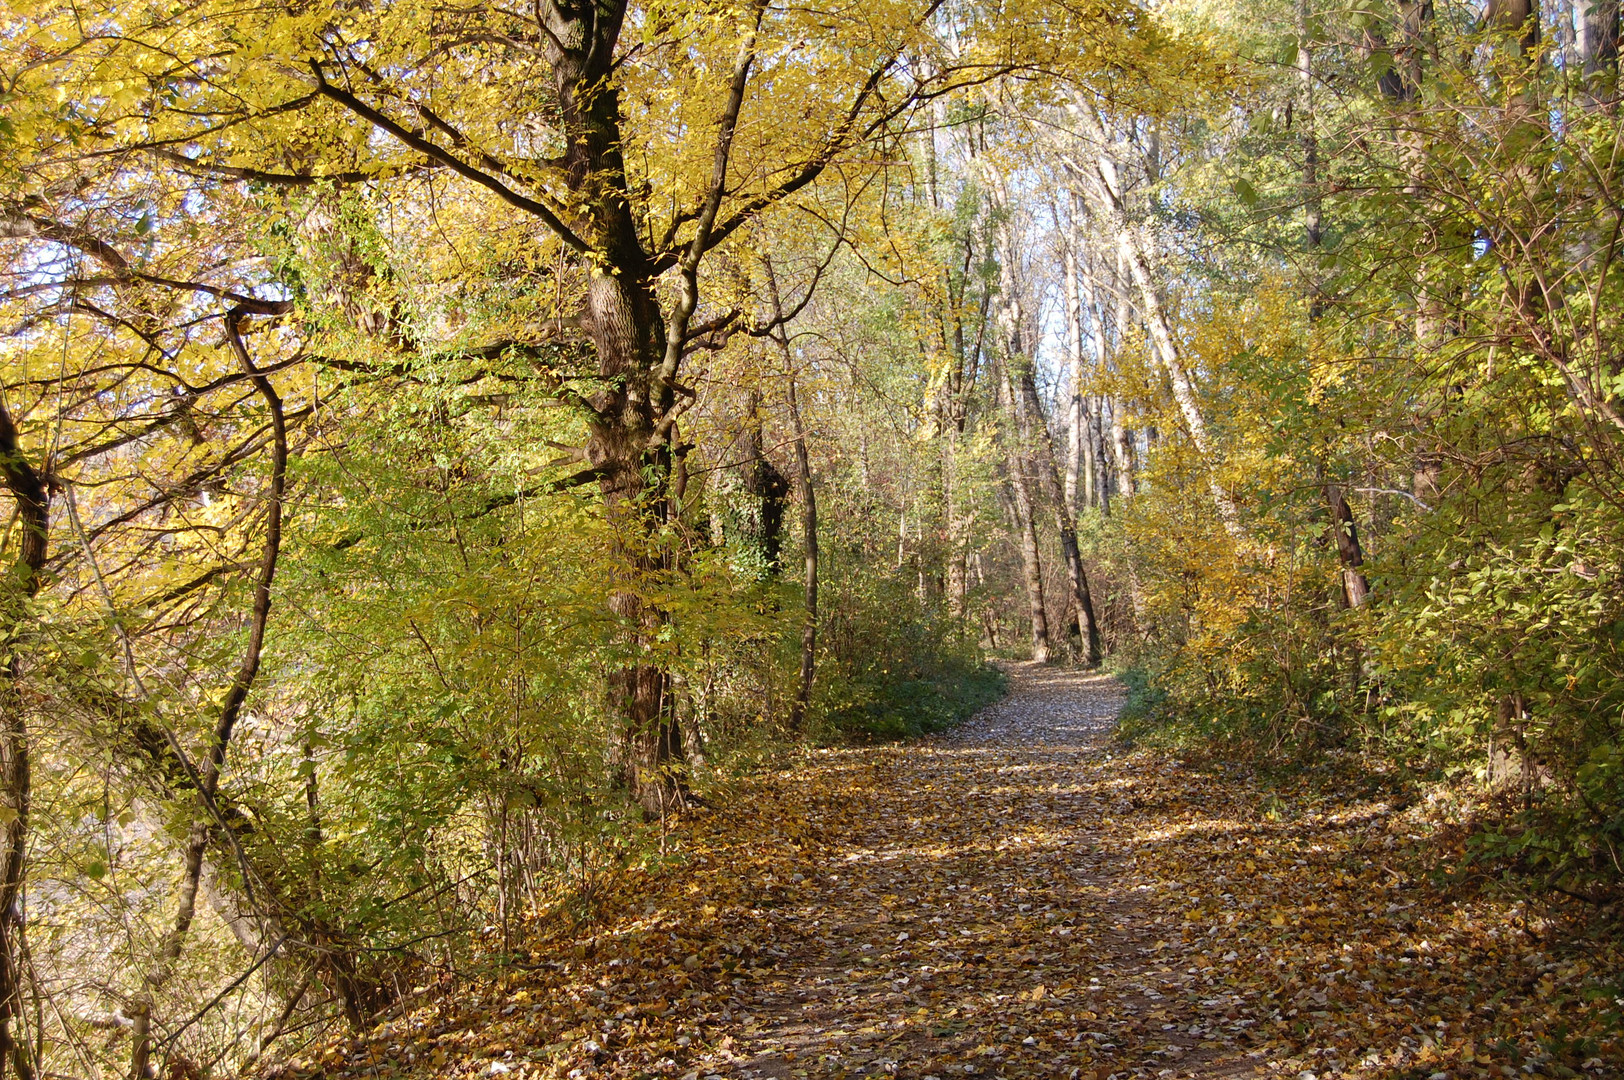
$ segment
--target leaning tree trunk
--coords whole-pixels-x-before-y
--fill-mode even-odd
[[[1098,216],[1111,220],[1116,231],[1119,258],[1126,277],[1138,294],[1139,312],[1155,356],[1167,378],[1186,434],[1207,467],[1209,489],[1222,524],[1232,536],[1241,536],[1237,509],[1213,467],[1216,463],[1213,446],[1190,373],[1185,369],[1146,251],[1146,244],[1129,213],[1126,192],[1117,162],[1112,155],[1104,123],[1092,105],[1074,104],[1070,110],[1096,144],[1093,168],[1087,171],[1098,206]],[[1073,168],[1080,173],[1086,171],[1074,163]]]
[[[255,580],[247,646],[221,704],[221,710],[198,776],[195,816],[183,853],[183,871],[174,924],[161,945],[155,966],[145,974],[143,988],[132,1008],[132,1046],[130,1075],[133,1080],[144,1080],[150,1075],[152,1001],[171,976],[194,918],[206,852],[225,823],[219,820],[217,797],[223,768],[235,728],[259,672],[272,601],[272,588],[280,556],[289,446],[284,404],[268,378],[259,371],[248,352],[241,333],[242,311],[233,309],[226,317],[226,336],[245,373],[267,406],[271,421],[271,460],[265,534]]]
[[[18,526],[17,558],[0,595],[0,614],[10,647],[0,674],[0,857],[0,1076],[9,1064],[19,1080],[33,1080],[34,1068],[27,1042],[19,1037],[14,1025],[22,1018],[22,937],[24,930],[21,896],[27,868],[26,854],[31,792],[30,744],[21,688],[20,631],[30,617],[29,607],[41,584],[41,570],[47,554],[50,488],[45,477],[31,465],[20,449],[17,428],[0,401],[0,477],[12,494]]]
[[[1031,430],[1029,445],[1037,457],[1040,476],[1053,510],[1068,574],[1071,604],[1079,618],[1078,635],[1082,640],[1084,661],[1088,667],[1097,667],[1102,659],[1100,634],[1086,572],[1082,564],[1075,526],[1067,507],[1057,469],[1050,430],[1040,404],[1030,363],[1022,363],[1019,383],[1024,404],[1025,422],[1022,427]]]

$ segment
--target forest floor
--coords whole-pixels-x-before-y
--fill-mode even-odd
[[[1296,1077],[1444,1078],[1621,1075],[1621,952],[1616,929],[1564,907],[1537,906],[1494,887],[1428,876],[1458,853],[1460,840],[1421,799],[1396,806],[1376,788],[1268,787],[1243,769],[1184,763],[1162,752],[1124,749],[1111,739],[1124,694],[1109,676],[1014,665],[1009,696],[948,736],[912,744],[815,752],[802,766],[760,779],[686,819],[670,836],[667,864],[604,882],[591,919],[539,922],[530,969],[448,987],[437,1002],[387,1022],[362,1040],[309,1048],[283,1075],[739,1078],[900,1077]]]

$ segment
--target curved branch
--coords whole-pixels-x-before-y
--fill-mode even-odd
[[[321,175],[276,173],[252,168],[221,165],[191,157],[183,153],[154,146],[146,148],[149,154],[186,169],[205,174],[277,186],[292,187],[307,187],[323,183],[356,184],[431,170],[438,167],[435,163],[423,162],[374,170],[353,170]]]
[[[211,798],[215,793],[227,746],[242,706],[257,676],[271,605],[271,588],[277,568],[282,536],[282,521],[289,447],[283,402],[266,375],[253,363],[240,332],[240,326],[245,314],[240,308],[227,314],[226,331],[229,342],[244,371],[266,404],[271,417],[271,447],[272,453],[269,504],[262,554],[254,591],[249,640],[237,672],[223,702],[214,741],[203,776],[203,786]]]
[[[509,204],[538,218],[567,246],[578,252],[589,253],[590,247],[578,236],[546,205],[512,190],[496,178],[469,165],[419,133],[405,127],[349,92],[328,82],[319,62],[312,60],[309,65],[317,83],[319,92],[409,147],[440,163],[465,178],[489,190]]]

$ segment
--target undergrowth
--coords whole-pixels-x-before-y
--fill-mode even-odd
[[[892,658],[886,663],[863,669],[831,673],[819,695],[826,735],[830,740],[873,741],[901,739],[943,732],[1003,696],[1006,680],[1001,670],[974,659],[950,656]]]

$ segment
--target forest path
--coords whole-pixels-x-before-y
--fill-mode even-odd
[[[313,1046],[268,1076],[541,1080],[819,1080],[823,1078],[1143,1080],[1252,1076],[1310,1080],[1485,1080],[1618,1075],[1624,963],[1616,936],[1494,887],[1449,886],[1434,874],[1457,860],[1465,833],[1415,798],[1393,806],[1389,787],[1332,758],[1288,783],[1270,787],[1242,768],[1190,765],[1161,750],[1126,750],[1111,739],[1124,690],[1108,676],[1014,664],[1010,695],[946,737],[907,744],[813,750],[784,770],[756,773],[676,824],[665,859],[601,879],[589,917],[548,916],[535,922],[527,965],[472,982],[446,977],[447,994],[350,1042]]]
[[[1008,696],[944,738],[872,751],[874,770],[847,792],[861,802],[856,829],[818,871],[792,882],[791,903],[770,913],[786,932],[763,946],[776,961],[771,979],[740,983],[724,1011],[711,1017],[722,1051],[699,1064],[698,1075],[794,1078],[864,1074],[921,1077],[1110,1074],[1227,1075],[1218,1061],[1252,1022],[1214,1013],[1229,1003],[1183,959],[1171,967],[1164,913],[1152,899],[1159,885],[1137,872],[1118,819],[1136,808],[1128,764],[1109,744],[1125,692],[1109,675],[1016,663]],[[1135,834],[1178,829],[1188,822],[1170,817],[1136,823]]]

